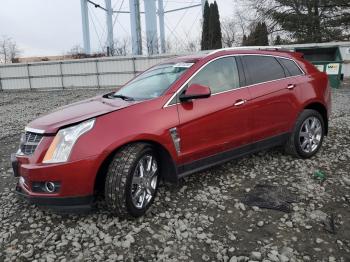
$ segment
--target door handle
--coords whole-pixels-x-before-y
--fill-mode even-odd
[[[287,89],[292,90],[297,86],[294,84],[289,84],[287,87]]]
[[[244,99],[240,99],[238,100],[234,103],[234,106],[239,106],[244,104],[248,101]]]

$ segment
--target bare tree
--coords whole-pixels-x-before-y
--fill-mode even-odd
[[[68,53],[68,54],[72,55],[85,54],[85,50],[78,44],[74,46],[73,46]]]
[[[171,53],[172,51],[173,44],[171,40],[167,39],[166,38],[165,45],[166,53]]]
[[[70,50],[69,52],[68,50],[68,54],[71,58],[76,59],[81,59],[91,57],[87,54],[86,54],[84,49],[78,44],[76,45],[74,45]]]
[[[247,1],[238,0],[234,0],[237,2],[237,8],[234,14],[234,16],[233,20],[235,24],[235,45],[238,46],[242,44],[245,35],[246,37],[254,27],[257,22],[260,21],[260,17],[258,17],[255,10],[251,8],[251,6],[247,4]]]
[[[190,31],[186,32],[184,30],[185,36],[185,38],[179,44],[177,41],[176,46],[177,46],[181,48],[179,51],[181,53],[185,52],[192,53],[197,52],[201,50],[201,37],[200,35],[196,36]],[[182,44],[182,48],[181,46]]]
[[[20,51],[18,47],[16,42],[11,38],[6,36],[2,36],[2,38],[0,41],[0,63],[9,63],[16,62],[17,59],[20,53]]]
[[[185,44],[185,50],[183,51],[193,53],[195,52],[198,52],[200,49],[200,38],[196,38],[198,39],[188,39]]]
[[[235,42],[236,26],[236,22],[232,19],[228,18],[224,18],[221,23],[223,48],[224,47],[230,47],[234,46]]]
[[[130,39],[126,37],[121,40],[114,40],[114,45],[113,47],[114,55],[121,56],[125,56],[130,53]]]
[[[78,44],[76,45],[75,45],[67,52],[67,56],[68,54],[69,58],[78,59],[91,58],[104,57],[105,55],[105,54],[102,50],[101,52],[97,52],[90,54],[86,54],[84,49]]]

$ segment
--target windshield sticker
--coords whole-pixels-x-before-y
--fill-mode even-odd
[[[177,63],[176,65],[175,63],[173,67],[178,68],[178,67],[183,68],[189,68],[195,63]]]

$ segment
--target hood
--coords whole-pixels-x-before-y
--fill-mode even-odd
[[[62,107],[46,115],[40,117],[31,122],[26,126],[29,128],[42,130],[46,131],[43,133],[56,133],[59,128],[83,121],[91,118],[118,110],[140,102],[141,101],[125,101],[121,99],[117,98],[113,99],[104,98],[103,96],[96,96],[98,97],[91,98]]]

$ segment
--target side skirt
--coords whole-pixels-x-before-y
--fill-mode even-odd
[[[283,134],[266,139],[250,144],[214,155],[181,165],[177,167],[178,175],[178,179],[188,175],[208,168],[246,155],[277,146],[283,145],[287,140],[290,134],[291,133],[285,133]]]

